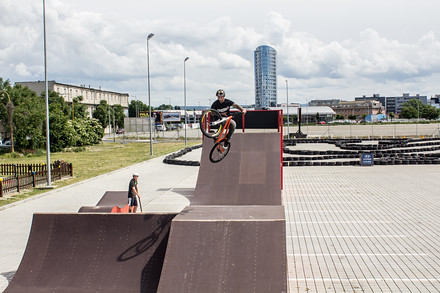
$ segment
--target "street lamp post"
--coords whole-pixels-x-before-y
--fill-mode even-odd
[[[185,148],[187,145],[187,120],[186,103],[186,67],[185,65],[187,60],[188,62],[189,58],[190,57],[186,57],[184,60],[184,112],[185,118],[184,116],[185,128]]]
[[[10,97],[8,93],[5,90],[0,93],[4,94],[3,93],[7,95],[8,101],[6,105],[7,110],[8,114],[8,119],[10,130],[11,152],[12,153],[14,152],[14,148],[13,129],[13,121],[12,119],[14,106],[10,99]]]
[[[51,178],[50,157],[50,145],[49,112],[49,105],[48,88],[47,69],[46,36],[46,31],[45,8],[45,0],[43,0],[43,18],[44,40],[44,62],[45,84],[45,92],[46,114],[46,153],[47,175],[47,186],[51,186]]]
[[[287,138],[290,139],[290,135],[289,124],[290,126],[289,117],[289,108],[288,91],[288,80],[286,80],[286,88],[287,104],[287,131],[288,135]]]
[[[148,84],[148,90],[149,110],[149,121],[150,141],[150,156],[153,156],[153,152],[152,133],[151,112],[151,105],[150,86],[150,78],[149,59],[149,41],[154,35],[155,34],[151,33],[147,36],[147,64]]]

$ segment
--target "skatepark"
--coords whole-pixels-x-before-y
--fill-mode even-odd
[[[233,148],[225,160],[211,167],[206,152],[210,149],[209,140],[204,146],[185,155],[186,160],[200,160],[200,166],[180,166],[164,164],[163,157],[154,159],[7,206],[0,209],[0,226],[3,234],[0,246],[0,289],[9,292],[25,292],[29,287],[34,292],[117,292],[124,288],[128,292],[266,292],[437,292],[440,285],[439,223],[438,214],[440,199],[439,167],[434,165],[380,166],[367,167],[357,166],[313,166],[300,168],[280,167],[280,141],[275,133],[235,133]],[[106,191],[124,191],[133,172],[138,172],[144,212],[135,215],[86,212],[77,213],[83,207],[99,206]],[[125,275],[132,272],[130,279]]]

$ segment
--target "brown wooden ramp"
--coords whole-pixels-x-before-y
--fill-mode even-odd
[[[213,139],[204,139],[198,178],[194,197],[191,201],[191,205],[281,205],[281,142],[279,133],[240,133],[237,131],[232,136],[230,152],[223,160],[217,163],[210,162],[209,158],[209,154],[213,145]]]
[[[285,233],[285,223],[284,210],[282,206],[189,206],[174,218],[172,225],[164,264],[158,290],[159,293],[180,292],[204,293],[209,292],[240,292],[269,293],[287,292],[287,281]]]
[[[5,292],[136,292],[156,292],[159,280],[168,238],[171,221],[176,214],[147,215],[143,214],[92,214],[80,213],[78,214],[34,214],[33,222],[26,249],[20,265],[14,277]]]
[[[129,213],[128,200],[128,191],[106,191],[96,206],[82,206],[78,212],[83,213]]]

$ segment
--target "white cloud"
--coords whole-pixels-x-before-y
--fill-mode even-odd
[[[415,90],[422,94],[431,95],[437,92],[420,92],[426,89],[432,91],[436,89],[434,76],[440,74],[440,45],[434,30],[427,31],[414,41],[404,41],[383,35],[375,28],[365,28],[355,35],[341,39],[340,35],[329,41],[304,30],[298,32],[296,19],[287,18],[288,10],[268,10],[258,15],[258,23],[253,23],[252,12],[242,13],[239,17],[205,11],[204,18],[196,18],[197,14],[151,18],[135,18],[81,10],[75,7],[75,3],[58,0],[53,0],[47,8],[48,56],[49,79],[66,83],[85,84],[117,91],[128,92],[140,99],[146,99],[146,36],[151,32],[157,34],[150,41],[150,67],[153,104],[161,104],[163,99],[181,100],[183,83],[183,59],[188,56],[190,60],[186,63],[189,99],[195,103],[213,98],[216,88],[223,88],[237,98],[241,103],[253,101],[254,91],[253,68],[253,52],[261,43],[273,46],[278,51],[278,72],[282,80],[288,79],[298,98],[302,99],[312,94],[321,97],[343,95],[348,98],[378,89],[391,89],[400,92]],[[24,5],[22,0],[6,0],[0,3],[2,14],[0,21],[0,76],[15,81],[43,79],[43,56],[41,6],[34,3]],[[319,20],[319,15],[312,15],[313,19]],[[328,20],[324,25],[332,26]]]

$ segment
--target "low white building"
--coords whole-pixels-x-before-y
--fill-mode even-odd
[[[334,110],[327,106],[308,106],[304,107],[294,106],[289,106],[288,109],[286,105],[282,107],[269,107],[270,110],[283,110],[283,116],[287,117],[288,114],[290,118],[290,116],[297,115],[298,117],[299,109],[301,109],[301,113],[302,123],[309,123],[318,122],[317,119],[319,113],[319,121],[326,121],[326,122],[334,120],[336,114]],[[292,118],[289,120],[292,121]]]
[[[129,93],[120,93],[98,89],[95,89],[90,87],[65,84],[59,83],[55,81],[48,81],[48,90],[50,91],[57,92],[67,102],[72,102],[73,99],[79,96],[83,96],[83,100],[79,103],[87,105],[87,112],[90,118],[93,112],[99,104],[101,100],[105,100],[110,105],[121,105],[126,110],[128,110],[129,100]],[[15,82],[23,87],[27,87],[39,95],[45,91],[45,81],[35,81],[33,82]]]

